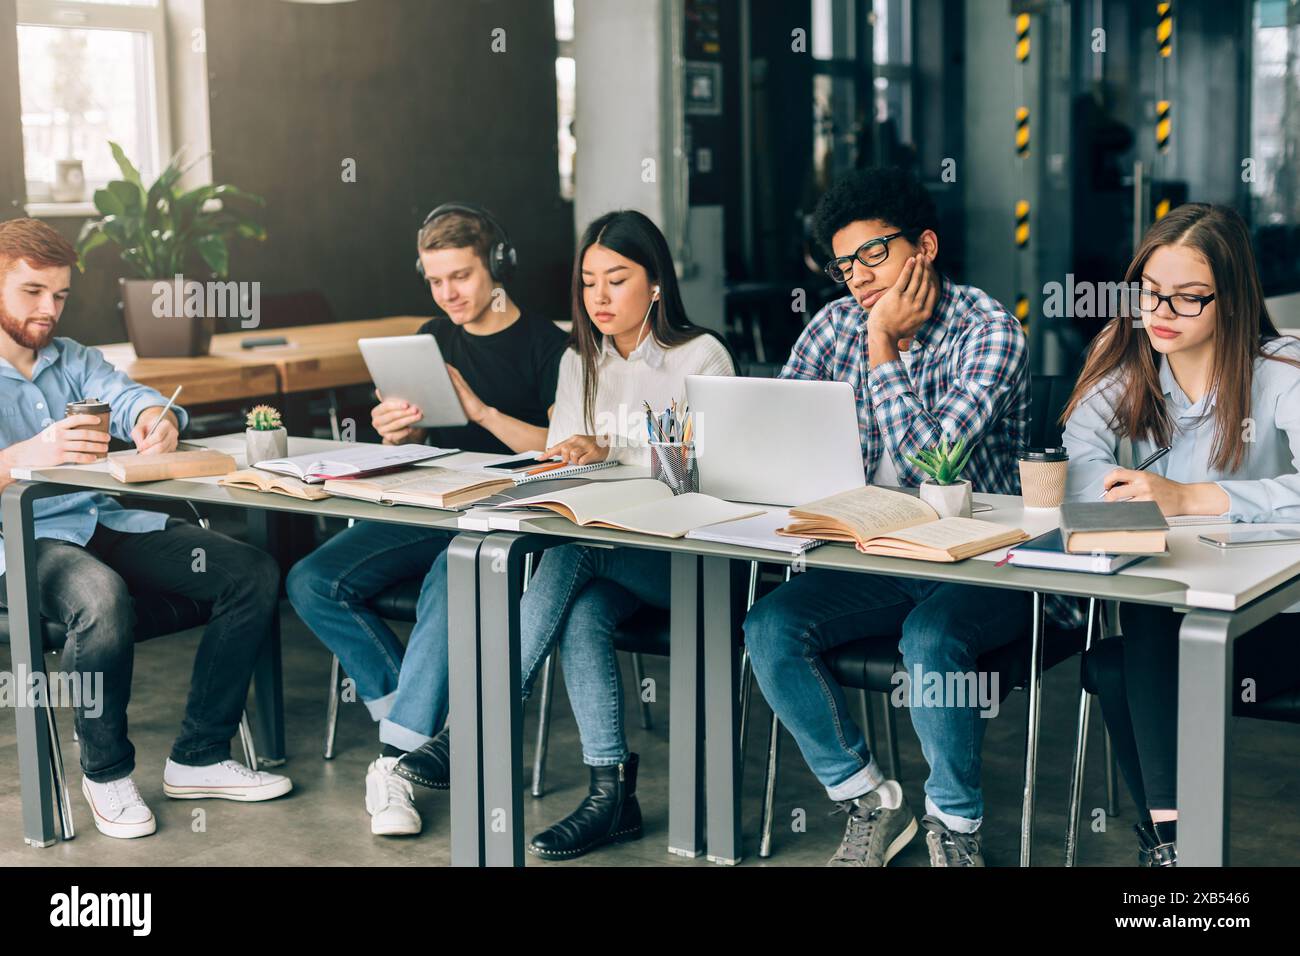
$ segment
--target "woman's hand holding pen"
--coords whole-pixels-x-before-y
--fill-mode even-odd
[[[1181,483],[1148,471],[1118,468],[1108,473],[1103,479],[1103,501],[1155,501],[1164,515],[1219,515],[1225,513],[1231,505],[1228,496],[1220,486],[1213,482],[1193,483]]]
[[[569,465],[585,465],[603,461],[608,457],[609,447],[600,437],[588,435],[575,435],[545,450],[544,456],[548,458],[558,457]]]

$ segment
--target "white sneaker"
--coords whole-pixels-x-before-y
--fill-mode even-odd
[[[371,817],[371,832],[376,835],[394,836],[419,834],[421,827],[421,819],[413,804],[413,792],[411,783],[393,772],[398,757],[379,757],[369,765],[366,777],[366,808]]]
[[[179,764],[168,758],[164,772],[164,793],[169,797],[180,799],[216,798],[247,802],[265,801],[282,795],[292,790],[292,781],[286,776],[252,770],[233,760],[228,759],[214,764],[198,767]]]
[[[136,838],[153,834],[156,830],[156,819],[144,801],[134,782],[128,777],[104,783],[96,783],[83,776],[82,793],[90,806],[96,828],[105,835],[121,839]]]

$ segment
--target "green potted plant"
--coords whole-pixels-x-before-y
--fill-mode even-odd
[[[970,517],[972,513],[971,502],[971,483],[960,476],[973,450],[973,444],[968,448],[964,438],[951,445],[945,437],[937,447],[920,451],[917,456],[905,456],[928,477],[919,488],[920,498],[937,512],[940,518],[949,517]]]
[[[103,218],[87,221],[78,238],[79,267],[84,271],[87,253],[104,244],[116,245],[130,275],[119,280],[127,332],[139,357],[175,357],[207,354],[217,318],[238,315],[242,298],[238,283],[226,282],[229,272],[229,240],[237,237],[265,241],[266,231],[260,224],[225,205],[230,198],[264,206],[264,199],[229,185],[206,185],[181,193],[177,184],[189,167],[181,168],[179,151],[151,186],[145,187],[138,171],[118,144],[110,142],[112,154],[123,177],[94,192],[94,203]],[[205,265],[213,281],[201,282],[185,280],[186,269],[196,267],[196,257]]]
[[[259,462],[288,456],[288,442],[287,431],[282,424],[280,413],[273,407],[266,405],[256,405],[246,415],[246,444],[247,464],[250,468]]]

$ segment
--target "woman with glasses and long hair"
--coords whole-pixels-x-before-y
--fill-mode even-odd
[[[1085,501],[1155,501],[1165,515],[1221,516],[1235,522],[1300,522],[1300,477],[1294,464],[1300,456],[1300,341],[1279,335],[1266,310],[1247,227],[1232,209],[1200,203],[1179,206],[1149,229],[1125,275],[1131,310],[1113,319],[1095,340],[1063,416],[1064,442],[1070,453],[1067,499]],[[1142,816],[1138,824],[1139,862],[1148,866],[1173,865],[1176,860],[1176,750],[1179,614],[1166,607],[1120,604],[1121,640],[1101,641],[1086,660],[1100,693],[1104,716],[1126,780]],[[1254,681],[1254,701],[1262,700],[1300,677],[1300,643],[1294,640],[1295,618],[1278,615],[1235,641],[1235,679]],[[1143,472],[1118,466],[1121,442],[1131,443],[1134,462],[1168,446],[1170,452]]]
[[[684,399],[686,375],[735,375],[735,364],[724,342],[687,319],[667,241],[652,221],[638,211],[615,211],[591,222],[579,242],[572,279],[572,326],[569,347],[563,356],[545,453],[579,466],[612,459],[624,464],[647,466],[650,458],[643,401],[657,411]],[[623,726],[623,693],[613,637],[618,625],[644,605],[669,607],[669,554],[661,551],[564,545],[546,551],[520,603],[521,677],[526,694],[550,651],[556,647],[590,775],[589,793],[572,814],[533,838],[528,851],[546,859],[569,860],[604,844],[640,838],[641,816],[635,794],[638,757],[629,750]],[[428,746],[403,758],[396,772],[416,783],[435,776],[438,766],[422,770],[425,758],[446,761]]]

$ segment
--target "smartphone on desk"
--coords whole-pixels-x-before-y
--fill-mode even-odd
[[[1288,529],[1259,530],[1241,529],[1205,533],[1198,535],[1198,539],[1205,544],[1224,550],[1242,547],[1300,543],[1300,528]]]
[[[560,459],[539,459],[535,455],[529,454],[520,457],[497,461],[483,466],[483,471],[500,471],[512,473],[522,472],[552,464]]]

